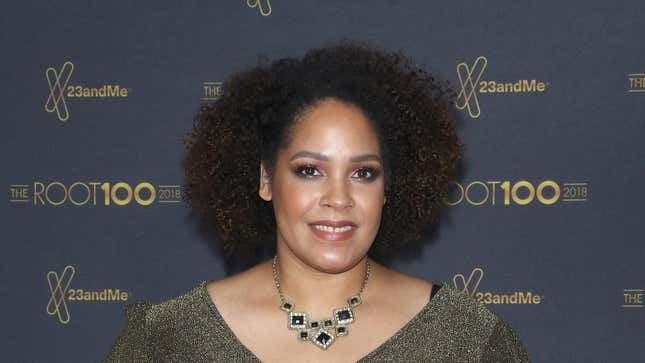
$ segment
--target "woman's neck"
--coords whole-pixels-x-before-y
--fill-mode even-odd
[[[347,305],[347,298],[358,292],[366,274],[366,256],[351,266],[344,266],[341,270],[326,271],[321,267],[315,266],[297,257],[287,246],[278,244],[278,260],[276,266],[281,289],[286,299],[295,304],[295,311],[305,311],[314,319],[330,316],[332,309]],[[368,282],[374,278],[374,262],[369,260],[372,268]]]

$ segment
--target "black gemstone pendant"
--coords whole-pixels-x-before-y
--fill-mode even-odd
[[[323,332],[317,337],[317,341],[324,345],[326,345],[330,338],[330,336],[324,332]]]
[[[361,304],[362,301],[360,295],[354,295],[347,299],[347,301],[349,306],[351,307],[355,307]]]
[[[316,344],[319,347],[323,349],[327,349],[333,342],[335,338],[334,335],[324,330],[319,330],[315,335],[313,338],[312,342]]]
[[[306,328],[308,323],[306,313],[298,312],[289,312],[288,317],[288,328],[291,329],[298,329],[298,330]]]
[[[294,306],[294,304],[286,301],[280,305],[281,310],[282,310],[286,312],[291,312]]]
[[[351,323],[355,320],[354,319],[352,311],[350,307],[342,307],[344,308],[335,309],[334,312],[334,317],[336,321],[340,324],[347,324]]]

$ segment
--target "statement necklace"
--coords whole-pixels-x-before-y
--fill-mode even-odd
[[[278,257],[276,253],[273,260],[273,277],[281,300],[280,309],[286,312],[288,318],[287,325],[288,329],[297,330],[298,334],[297,338],[301,341],[310,341],[320,348],[326,350],[334,341],[338,337],[344,336],[348,334],[347,324],[352,323],[355,319],[353,309],[362,303],[361,294],[367,283],[371,269],[371,264],[366,260],[366,273],[359,290],[355,295],[350,296],[347,300],[348,305],[343,307],[333,309],[332,317],[320,320],[310,321],[306,312],[297,312],[293,311],[295,304],[289,301],[285,298],[281,289],[278,275],[276,267]]]

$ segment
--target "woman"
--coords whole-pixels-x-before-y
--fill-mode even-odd
[[[436,221],[462,148],[457,138],[452,103],[455,95],[399,52],[387,52],[361,43],[346,40],[307,52],[301,60],[286,58],[240,71],[224,83],[224,94],[213,106],[202,109],[186,142],[187,152],[184,162],[187,198],[199,216],[214,227],[228,256],[254,255],[268,244],[275,247],[275,256],[233,276],[200,284],[182,296],[160,303],[140,302],[126,306],[127,323],[106,361],[261,361],[265,362],[490,361],[526,362],[529,358],[511,327],[482,304],[444,282],[435,283],[390,269],[380,264],[421,238],[421,228]]]

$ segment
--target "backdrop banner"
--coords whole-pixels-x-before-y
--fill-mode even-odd
[[[421,251],[398,259],[389,267],[433,281],[446,281],[467,292],[510,323],[534,362],[643,362],[645,334],[645,247],[643,233],[645,133],[645,1],[447,2],[378,0],[366,1],[330,1],[239,0],[215,1],[98,2],[94,1],[11,1],[1,11],[3,132],[0,154],[6,199],[0,206],[2,218],[2,328],[0,334],[4,362],[96,362],[104,359],[125,323],[124,305],[143,300],[155,303],[183,294],[202,281],[223,278],[234,270],[197,226],[184,199],[183,139],[201,105],[217,99],[228,76],[264,58],[299,57],[307,50],[346,37],[405,54],[439,79],[449,81],[457,95],[454,106],[459,119],[459,132],[466,149],[459,177],[452,187],[438,226],[425,236]]]

